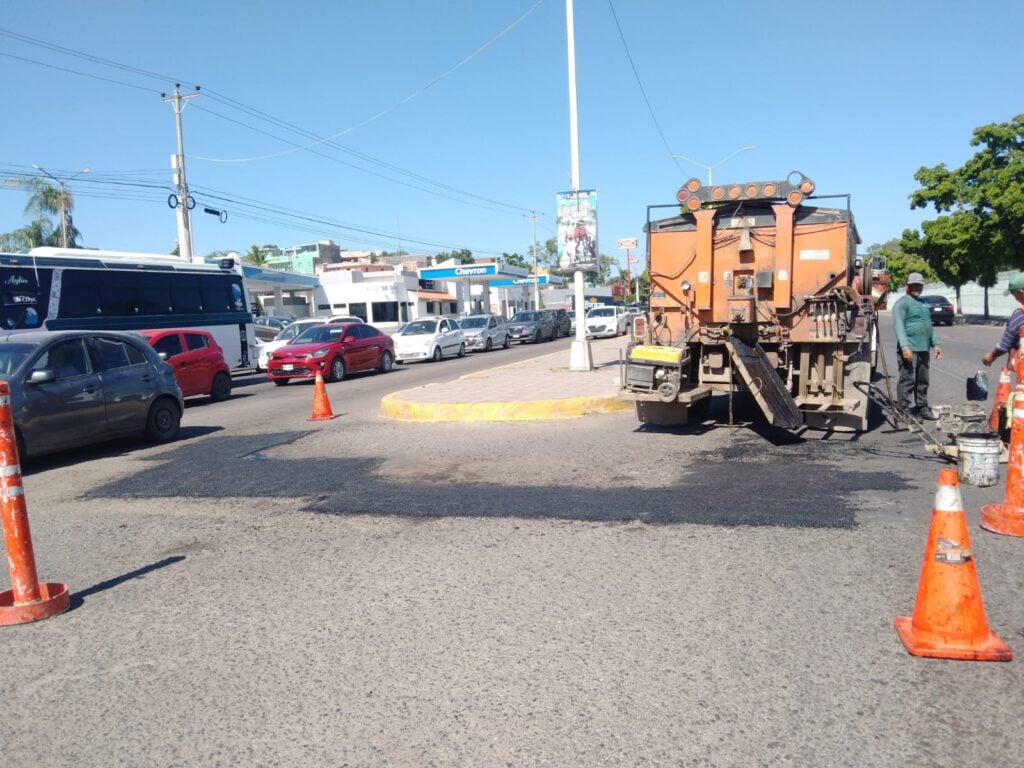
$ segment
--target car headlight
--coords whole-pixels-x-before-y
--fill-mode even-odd
[[[326,356],[330,350],[328,348],[324,348],[310,353],[309,358],[322,358]]]

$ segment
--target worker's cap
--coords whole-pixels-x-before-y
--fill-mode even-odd
[[[1009,280],[1007,288],[1004,292],[1004,295],[1009,295],[1018,290],[1024,289],[1024,273],[1018,273]]]
[[[924,279],[921,273],[914,272],[909,274],[906,281],[907,285],[924,285]]]

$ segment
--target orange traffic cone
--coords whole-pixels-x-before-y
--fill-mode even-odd
[[[964,660],[1010,661],[1013,653],[988,626],[983,605],[958,484],[957,470],[947,468],[940,471],[931,524],[923,562],[913,616],[896,617],[894,623],[901,640],[911,655]]]
[[[68,610],[70,599],[68,585],[61,583],[39,581],[30,531],[10,401],[8,382],[0,382],[0,513],[10,572],[11,589],[0,592],[0,625],[15,625],[44,619]]]
[[[325,420],[329,420],[337,417],[332,411],[327,395],[324,381],[321,373],[319,371],[316,375],[314,393],[312,414],[308,421]]]
[[[1001,434],[1004,423],[1001,417],[1006,411],[1005,410],[1010,398],[1011,387],[1010,368],[1008,367],[1002,369],[999,380],[998,386],[989,421],[989,431],[994,434]]]
[[[1006,489],[1003,503],[991,504],[982,507],[980,518],[981,527],[992,532],[1013,536],[1024,537],[1024,384],[1019,382],[1014,393],[1008,466],[1006,480]]]

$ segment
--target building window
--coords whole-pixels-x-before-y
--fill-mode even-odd
[[[408,322],[410,319],[410,310],[409,312],[410,303],[406,302],[401,304],[401,322]]]
[[[365,302],[349,303],[349,314],[361,318],[364,322],[368,322],[367,305]]]
[[[426,314],[436,314],[435,306],[435,302],[429,300],[426,304]]]
[[[372,306],[373,322],[398,322],[398,302],[373,302]]]

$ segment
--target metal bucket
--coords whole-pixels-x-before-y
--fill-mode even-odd
[[[981,487],[995,485],[998,481],[1000,453],[1000,441],[997,436],[986,434],[962,434],[957,437],[958,459],[958,475],[961,483]]]

